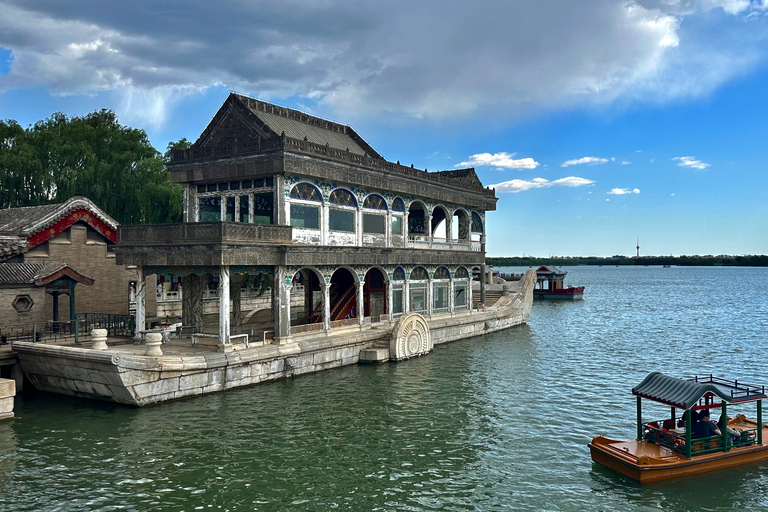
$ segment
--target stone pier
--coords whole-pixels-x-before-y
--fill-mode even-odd
[[[16,393],[15,381],[10,379],[0,379],[0,420],[10,419],[14,417],[13,409],[14,405],[14,397]]]

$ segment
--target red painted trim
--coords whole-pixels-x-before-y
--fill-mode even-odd
[[[46,228],[31,236],[27,240],[27,250],[43,243],[60,234],[77,222],[83,222],[89,225],[108,240],[114,243],[117,242],[116,232],[100,220],[90,211],[83,209],[78,209],[70,213],[65,217],[54,224]]]

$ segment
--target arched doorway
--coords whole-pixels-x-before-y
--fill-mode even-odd
[[[461,209],[457,209],[454,214],[452,225],[452,234],[454,240],[465,241],[470,240],[470,221],[467,212]]]
[[[447,211],[442,207],[439,206],[434,208],[431,220],[431,235],[433,239],[444,240],[449,238],[450,232],[448,225],[449,220],[448,218]]]
[[[348,270],[343,268],[339,268],[333,274],[331,278],[330,289],[330,320],[333,321],[357,318],[356,280],[352,273]]]
[[[364,296],[364,317],[370,317],[372,323],[379,322],[382,316],[387,315],[386,292],[386,281],[383,273],[378,268],[372,268],[366,273],[363,290]]]
[[[291,298],[292,303],[291,312],[291,326],[319,323],[323,322],[323,295],[318,275],[313,269],[305,268],[300,270],[294,275],[292,283]]]
[[[420,202],[414,201],[411,205],[408,211],[409,212],[408,219],[408,234],[412,237],[422,237],[427,235],[426,218],[427,220],[426,207]]]

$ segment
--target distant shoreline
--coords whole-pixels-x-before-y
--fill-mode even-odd
[[[486,257],[486,264],[500,267],[515,266],[538,266],[543,265],[566,266],[589,265],[619,265],[642,266],[652,265],[657,266],[665,265],[682,266],[735,266],[768,267],[768,255],[749,255],[731,256],[727,255],[713,256],[685,256],[652,256],[630,257],[623,256],[603,257],[596,257],[592,256],[582,257]]]

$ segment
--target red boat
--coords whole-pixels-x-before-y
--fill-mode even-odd
[[[579,300],[583,298],[584,286],[564,286],[564,278],[567,273],[553,266],[542,266],[536,270],[537,278],[537,282],[533,292],[534,298],[543,299],[574,300]]]

